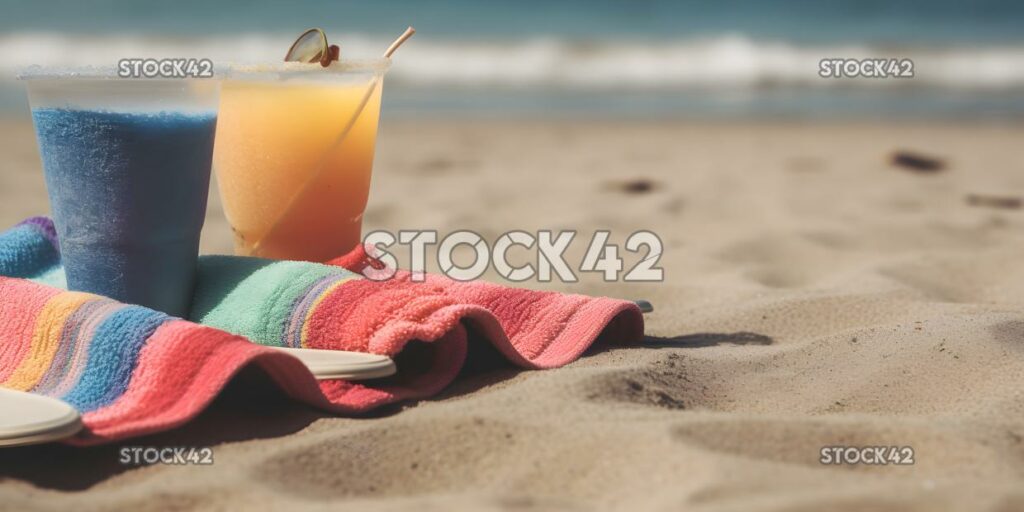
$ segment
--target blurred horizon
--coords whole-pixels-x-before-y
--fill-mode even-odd
[[[296,35],[312,25],[324,28],[332,42],[342,45],[342,58],[375,57],[409,24],[419,33],[399,51],[386,82],[385,115],[433,115],[673,117],[769,116],[774,117],[1021,117],[1024,106],[1024,3],[1004,1],[859,2],[831,0],[811,3],[798,0],[705,2],[658,0],[627,2],[568,0],[546,2],[501,0],[484,4],[467,0],[426,1],[400,0],[382,5],[338,1],[132,2],[121,0],[82,2],[61,0],[45,3],[21,3],[5,6],[0,28],[0,113],[19,115],[27,110],[22,89],[13,77],[26,66],[112,65],[126,57],[206,57],[218,62],[277,61]],[[915,79],[822,79],[817,76],[819,59],[830,58],[911,58],[915,63]]]

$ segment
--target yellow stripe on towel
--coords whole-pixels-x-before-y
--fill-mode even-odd
[[[23,391],[29,391],[37,384],[50,366],[59,346],[68,317],[89,301],[101,298],[95,295],[79,292],[65,292],[54,296],[45,305],[37,318],[29,352],[9,378],[0,384],[0,386]]]

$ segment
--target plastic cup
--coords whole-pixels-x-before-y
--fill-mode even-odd
[[[103,70],[61,71],[34,70],[20,76],[27,81],[28,94],[63,263],[69,288],[107,296],[123,302],[138,304],[178,316],[187,316],[193,293],[200,236],[206,209],[217,115],[219,82],[208,79],[124,79]]]
[[[235,252],[240,255],[322,262],[346,253],[360,243],[362,219],[368,198],[380,108],[383,77],[390,63],[389,59],[337,62],[326,68],[313,64],[287,63],[231,68],[222,86],[214,164],[224,211],[234,233]]]

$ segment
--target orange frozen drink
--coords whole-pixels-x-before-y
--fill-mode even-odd
[[[367,203],[381,101],[382,77],[389,64],[388,59],[351,63],[334,62],[325,69],[307,64],[289,63],[238,69],[223,83],[217,127],[214,166],[227,219],[233,228],[236,254],[281,259],[325,261],[345,253],[360,244],[362,216]]]

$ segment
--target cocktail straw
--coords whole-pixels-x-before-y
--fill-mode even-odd
[[[415,33],[415,29],[410,26],[406,30],[403,34],[398,37],[388,48],[385,52],[384,55],[385,58],[390,58],[393,53],[408,39]]]
[[[376,75],[372,80],[353,115],[347,122],[329,150],[325,154],[324,158],[313,174],[305,181],[300,189],[288,202],[284,210],[267,232],[253,244],[248,253],[249,256],[257,256],[263,241],[271,237],[281,223],[290,213],[300,198],[305,194],[307,189],[322,175],[326,167],[326,159],[344,140],[353,127],[381,81],[381,75]],[[415,29],[410,26],[388,47],[384,54],[384,58],[388,58],[408,39],[415,33]]]

